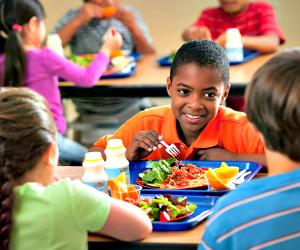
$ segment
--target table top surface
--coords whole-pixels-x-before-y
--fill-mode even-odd
[[[108,79],[99,80],[96,85],[103,86],[110,86],[121,85],[124,87],[134,85],[165,85],[166,80],[169,75],[170,67],[162,67],[157,64],[157,55],[144,55],[138,62],[137,66],[137,70],[135,74],[131,76],[126,78]],[[274,55],[272,53],[267,55],[261,55],[245,63],[240,64],[236,65],[230,67],[230,83],[233,85],[243,85],[248,83],[256,70],[262,65],[269,59]],[[74,86],[74,84],[69,82],[61,82],[59,85],[65,87],[70,86]]]

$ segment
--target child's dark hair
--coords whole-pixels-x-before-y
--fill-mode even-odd
[[[39,95],[31,90],[20,88],[8,90],[0,94],[0,216],[0,249],[3,250],[9,249],[10,237],[12,225],[12,209],[14,198],[13,194],[14,182],[36,166],[41,159],[41,157],[48,148],[50,144],[56,140],[56,128],[52,116],[44,99]]]
[[[229,84],[229,61],[224,49],[219,45],[213,41],[205,40],[199,41],[190,41],[183,44],[178,50],[175,55],[170,71],[170,80],[172,81],[177,72],[177,69],[181,66],[187,64],[195,64],[201,67],[207,67],[218,70],[220,73],[220,78],[225,84]]]
[[[282,52],[271,59],[256,72],[247,90],[247,104],[246,108],[249,119],[263,135],[267,148],[281,153],[287,156],[294,161],[300,161],[300,135],[299,131],[300,125],[300,107],[299,103],[300,97],[300,50],[295,49]]]
[[[2,35],[0,39],[2,39],[1,44],[4,44],[5,57],[4,76],[3,80],[5,85],[20,86],[24,77],[25,71],[25,54],[22,45],[21,31],[12,29],[14,25],[19,25],[21,26],[29,22],[32,17],[37,17],[38,20],[41,20],[45,18],[45,14],[42,4],[37,0],[3,0],[0,7],[1,13],[1,31],[7,35],[5,39]]]

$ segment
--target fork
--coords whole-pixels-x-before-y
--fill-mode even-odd
[[[165,146],[165,151],[173,157],[176,158],[176,157],[180,152],[178,148],[173,144],[168,145],[164,140],[160,140],[159,142],[163,145]]]
[[[249,172],[245,172],[242,174],[237,178],[235,178],[232,182],[233,184],[238,185],[239,185],[245,182],[245,177],[249,175],[250,173],[251,175],[251,171],[247,171]]]

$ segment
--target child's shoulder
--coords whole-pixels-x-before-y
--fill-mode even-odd
[[[258,11],[264,11],[268,9],[273,9],[273,7],[271,3],[265,2],[252,2],[250,3],[249,4],[249,9],[255,10]]]
[[[220,121],[227,122],[232,122],[243,123],[248,122],[247,116],[244,112],[236,111],[230,108],[222,106],[220,106],[217,116],[217,117]]]

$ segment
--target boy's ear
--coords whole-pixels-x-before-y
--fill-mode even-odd
[[[230,89],[231,85],[230,84],[226,84],[223,94],[222,98],[221,103],[224,103],[229,94]]]
[[[167,81],[166,87],[168,95],[171,97],[171,85],[172,85],[170,77],[169,78],[168,76]]]

